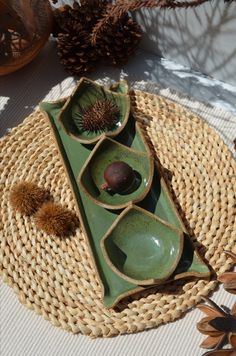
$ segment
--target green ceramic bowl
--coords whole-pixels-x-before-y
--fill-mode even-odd
[[[153,177],[154,165],[153,159],[150,154],[134,150],[105,136],[102,140],[100,140],[94,148],[81,170],[80,174],[78,178],[78,182],[88,197],[96,204],[108,209],[122,209],[126,207],[131,203],[134,203],[142,200],[147,194],[151,186]],[[107,166],[115,161],[122,161],[128,164],[134,170],[137,177],[137,184],[131,192],[124,194],[111,194],[100,187],[104,182],[104,172]]]
[[[101,247],[105,258],[109,266],[121,277],[129,282],[141,285],[159,284],[168,279],[174,271],[178,264],[183,250],[183,232],[173,227],[154,215],[139,207],[135,206],[130,206],[121,213],[101,241]]]
[[[93,144],[97,142],[105,132],[108,137],[113,137],[120,133],[125,126],[128,120],[130,111],[130,99],[127,93],[128,87],[126,82],[122,81],[113,89],[117,91],[107,89],[86,78],[81,78],[76,88],[71,96],[67,99],[65,104],[63,107],[59,116],[59,120],[66,133],[83,144]],[[108,100],[113,103],[118,107],[119,111],[116,122],[114,124],[111,129],[104,130],[100,130],[96,132],[83,131],[81,128],[81,119],[80,119],[82,112],[90,107],[98,101],[103,101]]]

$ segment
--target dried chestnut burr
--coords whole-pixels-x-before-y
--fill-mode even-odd
[[[84,109],[83,107],[81,110],[82,111],[75,114],[75,122],[79,129],[83,131],[92,132],[97,132],[101,131],[110,130],[114,127],[115,123],[118,121],[120,112],[119,108],[115,103],[108,99],[104,100],[98,100],[93,104]]]
[[[128,192],[132,187],[133,186],[136,179],[136,175],[134,170],[126,163],[122,161],[116,161],[108,165],[104,172],[104,175],[105,183],[101,185],[101,189],[115,193],[120,193],[120,194]]]

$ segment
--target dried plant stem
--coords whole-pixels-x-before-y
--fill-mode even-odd
[[[117,0],[115,4],[107,6],[107,10],[103,17],[94,27],[91,38],[93,45],[95,45],[97,40],[98,35],[105,30],[108,23],[113,23],[119,20],[126,12],[131,11],[135,11],[140,9],[144,7],[148,8],[152,8],[157,7],[161,9],[166,9],[185,8],[196,7],[210,0],[197,0],[187,1],[165,0]]]
[[[167,8],[171,9],[176,8],[183,8],[196,7],[206,2],[209,2],[209,0],[195,0],[187,1],[165,0],[131,0],[133,1],[127,0],[117,0],[114,6],[118,6],[126,11],[134,11],[142,8],[143,7],[151,8],[156,7],[163,8]]]

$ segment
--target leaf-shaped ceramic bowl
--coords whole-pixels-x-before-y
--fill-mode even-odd
[[[108,209],[122,209],[133,203],[140,201],[147,195],[152,183],[154,168],[154,163],[153,159],[149,153],[137,151],[126,146],[105,136],[97,144],[94,148],[81,170],[78,180],[79,185],[81,186],[87,196],[96,204]],[[108,165],[115,161],[122,161],[128,164],[134,171],[137,177],[137,184],[129,193],[117,194],[111,194],[100,187],[104,184],[104,172]]]
[[[115,221],[101,241],[101,247],[105,258],[110,268],[121,277],[131,283],[142,285],[158,284],[168,279],[174,271],[178,264],[183,250],[183,232],[168,224],[154,215],[139,207],[135,206],[130,206],[123,211]]]
[[[108,137],[113,137],[120,133],[125,126],[128,120],[130,111],[130,99],[127,93],[128,87],[126,81],[121,81],[116,87],[114,91],[107,89],[92,81],[86,78],[81,78],[73,93],[66,101],[61,111],[58,119],[66,133],[83,144],[93,144],[97,142],[105,132]],[[113,125],[110,129],[103,129],[96,131],[88,131],[81,129],[81,116],[83,116],[83,112],[96,103],[105,101],[107,100],[115,105],[118,110],[117,118]]]

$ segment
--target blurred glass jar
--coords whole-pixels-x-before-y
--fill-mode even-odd
[[[52,26],[52,10],[48,0],[1,0],[0,3],[0,75],[4,75],[12,72],[24,66],[33,60],[46,42],[50,34]]]

